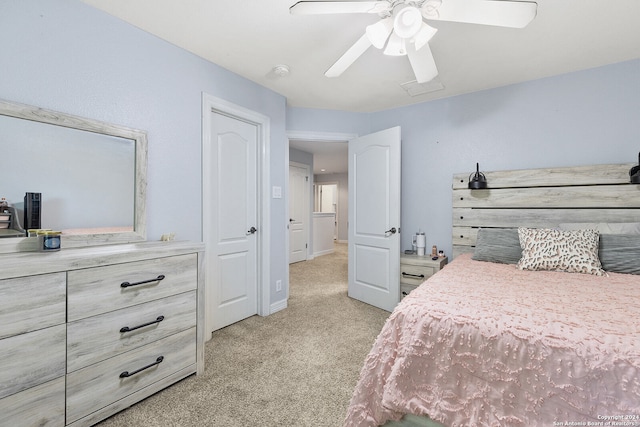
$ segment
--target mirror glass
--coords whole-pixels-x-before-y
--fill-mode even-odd
[[[36,249],[36,238],[26,236],[26,228],[42,228],[62,231],[62,248],[102,244],[134,242],[146,239],[144,215],[146,178],[146,134],[140,131],[20,104],[0,101],[0,145],[3,149],[2,180],[0,186],[0,196],[5,198],[11,208],[0,213],[0,253]],[[40,227],[31,227],[25,211],[33,216],[33,212],[39,211]],[[34,198],[39,202],[37,209],[27,208],[26,193],[35,193]]]

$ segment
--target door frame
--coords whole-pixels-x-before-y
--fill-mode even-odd
[[[358,137],[358,133],[339,133],[327,132],[305,131],[287,131],[287,136],[288,140],[294,140],[314,142],[316,141],[337,142],[342,142],[346,143],[350,140]],[[285,149],[285,164],[287,169],[285,173],[285,192],[288,199],[289,186],[289,175],[288,170],[290,161],[289,158],[289,143],[286,151]],[[286,221],[290,218],[290,214],[288,205],[289,201],[287,200],[285,204],[286,208]],[[313,190],[313,184],[315,181],[313,173],[313,168],[311,168],[311,177],[310,181],[312,186],[310,190]],[[285,246],[285,250],[288,255],[290,249],[288,239],[286,239]],[[286,276],[288,285],[289,269],[289,264],[287,264]],[[313,229],[312,218],[309,232],[313,234]],[[310,197],[312,203],[314,197]],[[312,212],[314,207],[310,206]]]
[[[211,144],[211,113],[217,113],[255,125],[258,129],[257,136],[257,161],[258,165],[257,178],[257,227],[260,231],[257,235],[257,315],[266,316],[270,314],[270,243],[271,239],[270,192],[270,118],[262,114],[203,92],[202,97],[202,232],[202,241],[206,243],[205,237],[210,233],[211,226],[207,220],[212,209],[210,197],[206,197],[212,184],[211,166],[208,161]],[[205,273],[205,335],[205,340],[211,339],[212,323],[210,313],[212,309],[211,304],[211,278]],[[205,248],[205,258],[208,257],[209,248]],[[206,261],[203,270],[207,270]]]

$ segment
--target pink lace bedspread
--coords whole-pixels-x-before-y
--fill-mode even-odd
[[[640,425],[640,276],[610,273],[609,277],[553,272],[518,271],[515,266],[475,261],[467,254],[459,257],[415,290],[400,303],[386,322],[364,364],[348,410],[345,426],[378,426],[391,419],[398,420],[406,413],[425,415],[449,427],[502,426],[606,425],[608,421],[630,423],[617,425]]]

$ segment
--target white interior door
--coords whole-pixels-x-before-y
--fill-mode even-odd
[[[257,148],[258,130],[257,125],[211,111],[210,145],[205,152],[208,157],[209,177],[215,184],[205,186],[210,193],[203,196],[210,198],[208,213],[210,217],[206,219],[208,232],[205,236],[207,251],[207,279],[210,284],[210,313],[212,330],[216,330],[251,316],[257,314],[258,276],[257,252],[258,244],[258,211]]]
[[[289,263],[293,263],[307,260],[308,246],[308,223],[310,199],[309,198],[309,181],[310,171],[308,166],[291,162],[289,168],[289,231],[290,247]]]
[[[400,299],[399,278],[400,249],[401,151],[400,127],[395,127],[349,141],[349,234],[348,243],[349,275],[348,292],[349,296],[391,312]]]

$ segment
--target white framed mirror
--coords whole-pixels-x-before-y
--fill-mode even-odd
[[[25,228],[25,193],[36,193],[40,195],[40,228],[62,231],[62,249],[67,248],[133,242],[146,240],[146,194],[147,138],[143,131],[13,102],[0,100],[0,144],[3,162],[0,168],[0,197],[4,197],[12,207],[13,221],[0,225],[0,253],[37,250],[36,237],[26,237],[18,228]]]

